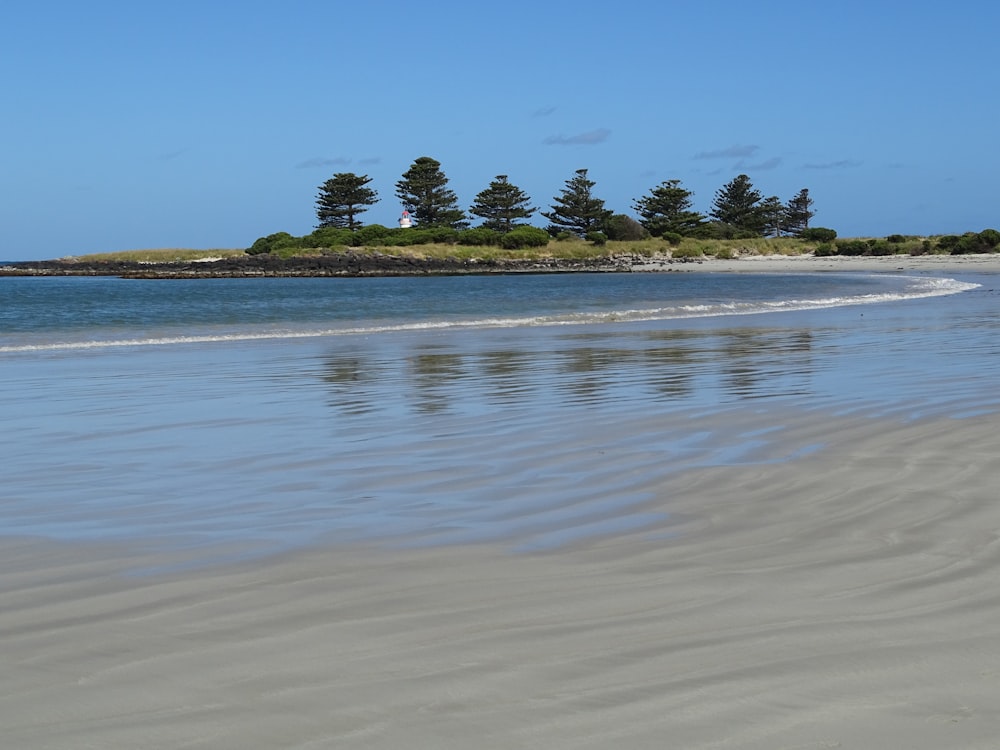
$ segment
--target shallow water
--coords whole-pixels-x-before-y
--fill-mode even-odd
[[[5,352],[0,353],[3,481],[0,491],[0,534],[139,543],[148,548],[187,549],[190,560],[207,562],[283,550],[324,539],[379,540],[394,544],[500,541],[515,549],[537,549],[659,521],[644,508],[663,476],[695,466],[790,460],[823,445],[796,445],[783,437],[785,424],[806,414],[899,420],[995,412],[1000,404],[995,387],[1000,336],[995,276],[965,277],[963,293],[917,298],[898,293],[915,283],[895,278],[824,278],[791,290],[786,277],[760,278],[739,297],[730,279],[711,281],[691,273],[672,277],[669,305],[654,296],[663,277],[574,276],[545,278],[550,298],[522,277],[461,280],[393,279],[394,301],[373,307],[316,306],[294,296],[307,287],[329,292],[331,286],[282,284],[278,301],[264,321],[247,316],[248,286],[194,282],[200,313],[173,309],[187,291],[171,282],[142,282],[141,295],[121,280],[63,280],[63,303],[37,305],[42,322],[4,328]],[[816,301],[877,294],[862,305],[803,304],[803,289]],[[20,289],[37,293],[45,280],[17,279]],[[781,312],[724,315],[741,305]],[[946,282],[927,276],[919,288],[940,290]],[[457,285],[463,307],[446,300]],[[700,300],[707,308],[675,314]]]

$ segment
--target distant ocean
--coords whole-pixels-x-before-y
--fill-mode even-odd
[[[808,412],[900,419],[979,413],[999,406],[995,388],[1000,341],[995,278],[888,274],[716,274],[700,273],[503,275],[417,278],[317,279],[122,280],[115,278],[0,278],[0,450],[5,468],[0,490],[0,535],[36,536],[65,541],[110,541],[183,551],[198,563],[278,551],[323,540],[450,543],[519,538],[518,548],[542,548],[649,522],[641,509],[662,474],[714,463],[786,460],[823,446],[787,446],[781,439],[782,414]]]
[[[549,325],[587,325],[612,322],[657,321],[859,305],[950,294],[969,288],[968,284],[950,279],[886,275],[808,274],[781,275],[665,274],[568,274],[413,278],[317,279],[232,279],[147,281],[112,278],[0,278],[0,352],[30,351],[347,335],[369,335],[382,332],[454,328],[508,328]]]

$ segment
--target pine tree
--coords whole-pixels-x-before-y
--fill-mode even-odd
[[[419,226],[424,228],[445,226],[460,229],[468,226],[467,218],[463,210],[459,208],[456,194],[447,187],[448,179],[440,168],[440,162],[432,158],[424,156],[416,159],[409,169],[396,184],[396,195],[403,205],[413,216]]]
[[[353,231],[361,226],[357,216],[379,201],[376,190],[366,187],[372,180],[366,175],[359,176],[353,173],[337,173],[318,188],[320,192],[317,196],[316,207],[319,228],[327,227],[346,228]]]
[[[486,189],[477,194],[475,202],[470,209],[471,213],[484,219],[482,226],[505,234],[520,225],[516,220],[529,218],[537,209],[530,206],[530,198],[520,189],[508,181],[507,175],[498,175]]]
[[[763,195],[754,188],[748,176],[742,173],[717,191],[710,215],[715,219],[745,232],[759,235],[763,233],[763,221],[760,204]]]
[[[600,231],[613,212],[604,208],[604,201],[593,196],[592,190],[596,183],[587,177],[588,169],[578,169],[572,179],[566,181],[566,186],[561,192],[561,196],[555,196],[551,212],[541,212],[541,215],[550,220],[549,232],[554,235],[561,231],[569,231],[581,236],[593,231]]]
[[[809,189],[803,188],[788,202],[786,210],[786,231],[791,234],[797,236],[809,227],[809,221],[816,213],[810,209],[814,202],[809,196]]]
[[[692,210],[692,192],[681,187],[681,180],[671,179],[664,182],[650,191],[649,195],[634,201],[633,208],[641,218],[641,223],[653,236],[661,236],[666,232],[684,235],[694,234],[703,224],[705,216]]]
[[[787,209],[778,196],[770,196],[763,201],[760,205],[760,213],[762,221],[762,228],[764,236],[780,237],[783,233],[787,231]]]

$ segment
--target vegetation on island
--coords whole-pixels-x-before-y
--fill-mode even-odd
[[[835,229],[810,226],[816,211],[808,188],[802,188],[787,202],[756,189],[747,174],[740,174],[717,190],[706,214],[695,209],[694,194],[677,179],[667,179],[632,201],[633,216],[607,209],[586,169],[576,170],[546,210],[538,211],[529,195],[502,173],[477,194],[467,212],[462,208],[438,160],[419,156],[395,184],[395,195],[414,223],[407,228],[364,223],[364,213],[381,199],[369,176],[340,171],[319,186],[315,204],[317,225],[311,233],[299,237],[283,231],[260,237],[246,250],[153,250],[95,254],[65,260],[152,263],[203,261],[262,254],[283,258],[355,253],[466,261],[523,260],[595,260],[627,257],[680,259],[729,258],[750,255],[868,256],[989,253],[1000,252],[1000,231],[992,229],[955,235],[924,237],[894,234],[884,238],[839,238]],[[548,221],[544,228],[529,223],[536,213]]]
[[[362,223],[361,215],[380,200],[367,175],[339,172],[320,186],[316,201],[316,230],[302,237],[279,231],[256,240],[246,253],[285,256],[338,253],[344,251],[463,258],[529,257],[568,258],[595,257],[629,254],[650,257],[692,258],[709,257],[730,258],[745,254],[885,255],[958,254],[1000,251],[1000,232],[992,229],[960,235],[929,237],[894,235],[884,238],[838,239],[836,230],[809,225],[816,213],[808,188],[802,188],[786,202],[776,195],[766,196],[742,173],[718,189],[706,214],[694,209],[694,194],[677,179],[667,179],[631,203],[635,217],[607,209],[586,169],[578,169],[543,212],[531,205],[532,199],[505,175],[499,175],[477,194],[467,213],[461,206],[438,160],[424,156],[417,158],[396,184],[395,196],[414,224],[404,228]],[[536,212],[549,221],[544,229],[528,223]]]

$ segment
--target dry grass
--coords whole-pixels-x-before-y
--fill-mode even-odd
[[[153,263],[178,262],[241,256],[245,255],[245,251],[241,249],[208,249],[204,250],[175,248],[132,250],[72,256],[63,259],[84,262],[117,261],[146,262]]]

